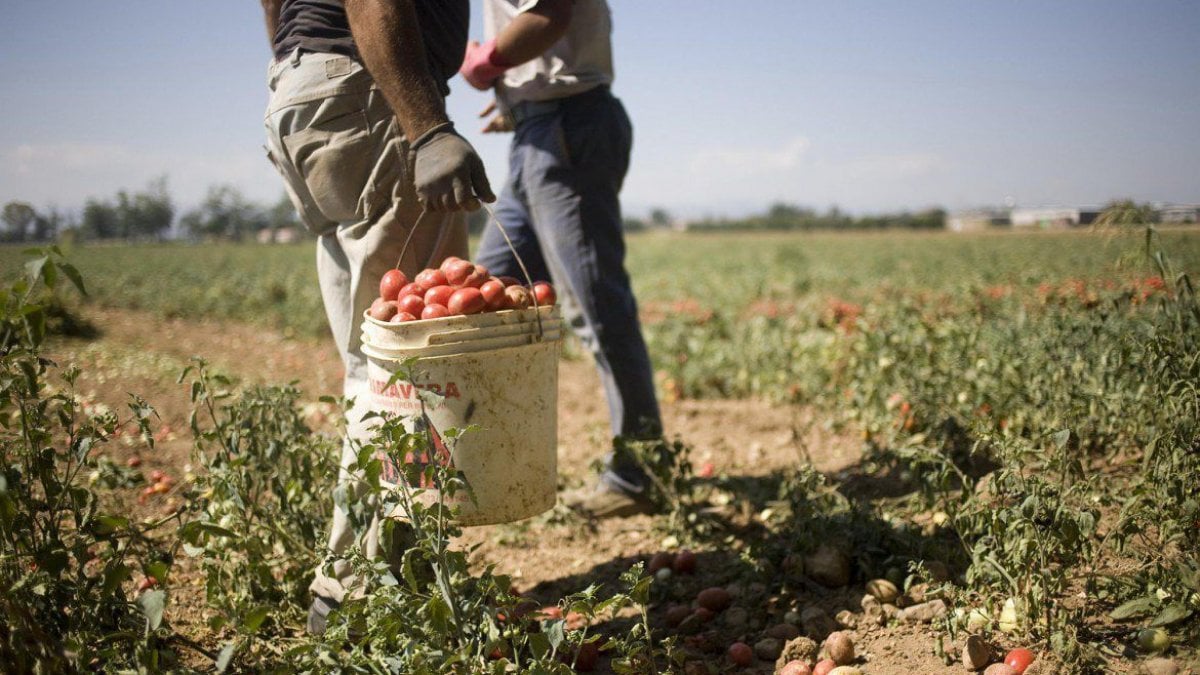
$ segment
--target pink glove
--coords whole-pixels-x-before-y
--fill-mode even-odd
[[[511,66],[498,53],[495,38],[482,44],[472,41],[468,44],[463,63],[459,71],[466,81],[477,89],[482,90],[490,89],[498,78]]]

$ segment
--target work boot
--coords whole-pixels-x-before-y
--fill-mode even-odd
[[[566,506],[584,515],[597,519],[610,518],[621,518],[637,515],[654,513],[658,508],[648,492],[649,480],[642,475],[642,479],[627,475],[623,477],[611,468],[605,470],[594,484],[565,492],[562,499]]]

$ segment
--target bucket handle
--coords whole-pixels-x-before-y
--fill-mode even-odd
[[[518,264],[527,282],[533,302],[534,314],[537,325],[537,340],[541,341],[544,336],[544,331],[541,318],[540,308],[538,304],[536,295],[533,291],[533,281],[524,263],[501,222],[496,216],[493,210],[487,203],[480,200],[480,204],[487,212],[490,218],[489,223],[495,225],[500,232]],[[429,211],[423,207],[421,212],[413,226],[409,231],[403,245],[395,267],[399,268],[415,233],[421,225]]]

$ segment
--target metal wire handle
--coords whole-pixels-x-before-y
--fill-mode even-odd
[[[535,318],[537,326],[537,340],[541,341],[545,335],[540,314],[540,306],[533,288],[534,283],[523,260],[515,247],[501,222],[496,216],[494,211],[487,203],[480,200],[480,204],[489,215],[489,224],[494,224],[500,232],[506,244],[512,253],[519,267],[527,282],[535,311]],[[403,245],[395,267],[399,269],[405,255],[415,233],[422,224],[425,218],[430,212],[423,206],[422,211],[413,226],[409,231]]]

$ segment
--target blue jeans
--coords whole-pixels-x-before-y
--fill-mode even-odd
[[[555,285],[567,320],[594,357],[607,398],[613,435],[648,438],[663,433],[650,360],[639,324],[636,302],[624,264],[625,248],[618,195],[629,164],[633,130],[622,104],[604,86],[566,99],[518,122],[511,148],[509,177],[494,210],[534,280],[548,280]],[[497,275],[523,277],[500,232],[492,224],[485,229],[476,260]]]

